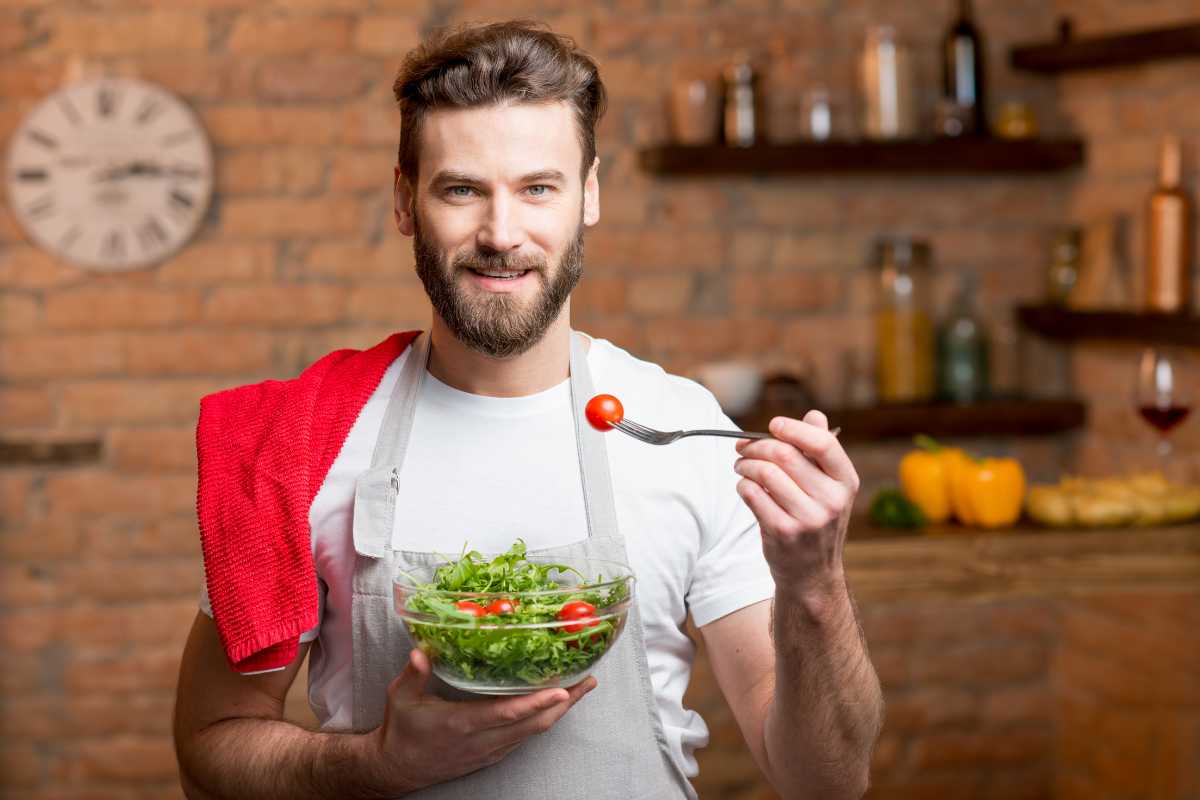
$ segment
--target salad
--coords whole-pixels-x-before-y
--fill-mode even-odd
[[[603,655],[619,633],[627,605],[613,609],[629,596],[628,580],[608,580],[600,573],[593,582],[570,565],[527,560],[525,543],[518,539],[507,552],[488,560],[473,550],[436,568],[429,583],[414,581],[404,603],[405,617],[411,637],[430,657],[432,662],[451,675],[469,681],[536,685],[586,669]]]

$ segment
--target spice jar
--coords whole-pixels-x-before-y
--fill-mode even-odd
[[[754,145],[759,133],[756,112],[756,78],[754,70],[748,59],[740,58],[725,68],[724,73],[725,98],[724,103],[724,138],[727,145],[741,147],[749,147]]]
[[[926,242],[900,237],[879,239],[874,245],[873,264],[878,273],[875,319],[877,395],[881,402],[909,402],[930,399],[934,393],[934,338],[931,307],[930,248]]]
[[[859,66],[864,116],[863,127],[866,137],[876,139],[910,138],[918,135],[918,115],[913,54],[910,48],[900,40],[891,26],[881,25],[868,28]]]

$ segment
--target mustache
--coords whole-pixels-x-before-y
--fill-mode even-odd
[[[475,253],[462,255],[455,258],[452,265],[455,268],[495,271],[521,271],[532,270],[545,273],[546,263],[545,259],[530,255],[519,255],[507,253],[487,252],[476,251]]]

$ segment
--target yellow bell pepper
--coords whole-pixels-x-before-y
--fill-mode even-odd
[[[927,436],[917,436],[916,442],[920,448],[905,455],[899,464],[899,481],[905,497],[920,508],[929,522],[936,523],[944,522],[949,518],[953,507],[951,478],[953,469],[960,459],[965,459],[965,454],[954,448],[944,448]]]
[[[964,456],[961,461],[952,468],[952,503],[956,517],[964,524],[990,528],[1005,527],[1017,521],[1023,505],[1026,485],[1025,474],[1019,462],[1010,458],[988,458],[973,460]]]

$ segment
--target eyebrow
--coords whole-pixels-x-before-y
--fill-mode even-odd
[[[431,185],[441,185],[449,183],[459,183],[480,185],[486,182],[481,178],[471,174],[454,170],[443,170],[434,175],[431,181]],[[555,169],[547,169],[533,172],[522,176],[518,179],[518,183],[545,182],[566,182],[565,174]]]

